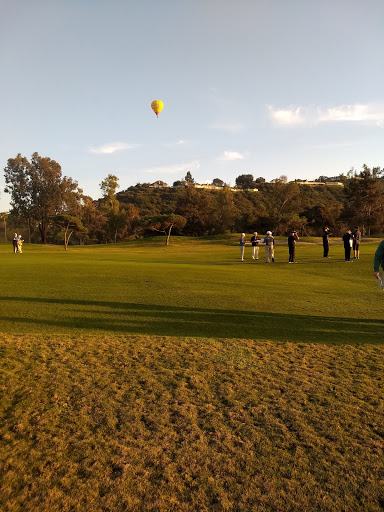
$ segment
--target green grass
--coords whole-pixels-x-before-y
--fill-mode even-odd
[[[300,244],[297,250],[297,265],[288,265],[286,244],[277,245],[275,264],[265,265],[261,248],[259,262],[251,262],[249,247],[246,263],[238,262],[238,246],[174,238],[172,245],[166,248],[160,241],[145,244],[141,242],[114,246],[74,247],[67,252],[61,247],[24,246],[24,254],[13,256],[9,246],[0,246],[0,255],[3,271],[0,277],[1,332],[13,334],[32,333],[88,334],[113,333],[178,336],[241,338],[304,342],[380,342],[384,333],[383,298],[372,276],[372,259],[377,243],[363,244],[361,260],[344,264],[342,245],[331,246],[331,259],[323,260],[321,245]]]
[[[0,506],[1,512],[122,512],[131,511],[326,512],[384,511],[384,345],[383,296],[373,279],[372,258],[378,241],[364,242],[360,261],[344,264],[342,245],[331,245],[330,260],[322,260],[322,247],[312,239],[298,245],[296,265],[287,265],[287,246],[282,242],[276,249],[276,264],[264,265],[262,249],[259,262],[251,262],[249,247],[246,262],[240,264],[236,237],[206,239],[174,239],[169,247],[162,246],[162,238],[110,246],[60,248],[24,245],[24,255],[12,255],[10,245],[0,244],[1,277],[0,318]]]

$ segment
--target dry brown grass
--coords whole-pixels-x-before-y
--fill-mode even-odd
[[[224,511],[380,511],[384,509],[384,407],[384,345],[329,345],[227,340],[133,336],[95,337],[3,337],[1,341],[0,461],[2,465],[0,507],[3,512]]]

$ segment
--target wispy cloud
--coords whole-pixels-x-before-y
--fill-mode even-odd
[[[324,112],[320,112],[319,122],[347,121],[352,122],[373,122],[376,124],[384,121],[384,105],[379,106],[372,104],[355,104],[353,105],[344,105],[326,109]]]
[[[170,165],[166,165],[145,169],[144,172],[152,174],[162,175],[167,174],[185,173],[188,171],[195,170],[200,168],[200,162],[197,160],[188,162],[172,164]]]
[[[139,144],[131,144],[123,142],[110,142],[112,143],[108,143],[101,146],[95,147],[89,149],[89,153],[96,154],[112,154],[119,151],[131,150],[136,148],[140,146]]]
[[[269,113],[274,122],[281,126],[314,125],[321,123],[350,122],[356,123],[373,124],[380,127],[384,127],[384,104],[366,103],[368,104],[358,104],[342,105],[326,108],[318,106],[297,106],[281,109],[277,109],[272,106],[268,106]]]
[[[190,143],[190,141],[185,139],[181,139],[167,143],[165,143],[165,147],[172,148],[183,146],[184,146]]]
[[[238,133],[244,130],[245,126],[242,123],[238,122],[217,122],[210,125],[210,128],[214,130],[224,131],[230,133]]]
[[[239,152],[229,150],[225,150],[217,159],[217,160],[224,161],[229,161],[240,160],[245,158],[245,155]]]

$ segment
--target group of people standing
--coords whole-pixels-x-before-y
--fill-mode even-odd
[[[267,231],[266,237],[260,239],[256,231],[251,238],[250,242],[252,246],[252,260],[259,260],[259,244],[265,244],[265,249],[266,263],[274,262],[274,249],[275,241],[272,235],[271,231]],[[244,262],[244,257],[245,247],[248,242],[245,238],[245,233],[242,233],[239,240],[240,248],[240,260]]]
[[[252,260],[259,260],[259,244],[265,244],[265,251],[266,263],[274,262],[274,249],[275,241],[271,231],[267,231],[266,237],[260,239],[257,232],[254,233],[250,240],[252,247]],[[347,229],[342,238],[343,239],[345,254],[345,261],[351,261],[351,251],[353,248],[354,254],[354,259],[359,259],[360,254],[361,232],[357,226],[353,230]],[[296,242],[300,239],[296,230],[292,230],[288,237],[289,263],[296,263],[295,258],[295,254]],[[322,237],[323,241],[323,258],[329,258],[329,238],[331,234],[328,226],[323,227],[323,233]],[[239,240],[240,248],[240,260],[244,262],[244,257],[245,247],[248,242],[245,238],[245,233],[242,233]]]
[[[353,259],[359,259],[360,253],[360,246],[362,234],[357,225],[353,230],[349,229],[343,234],[342,238],[344,246],[345,257],[345,261],[347,262],[351,261],[351,251],[353,248],[354,254]],[[323,250],[324,248],[323,257],[328,259],[329,249],[329,237],[331,234],[329,229],[326,225],[323,229]]]
[[[252,246],[252,260],[259,260],[259,248],[260,244],[265,244],[265,253],[266,263],[275,262],[274,253],[275,240],[271,231],[267,231],[265,238],[259,238],[258,233],[254,232],[253,236],[251,237],[250,242]],[[289,263],[297,263],[294,261],[295,255],[295,248],[296,242],[299,238],[297,233],[294,229],[288,238],[289,256]],[[242,233],[239,240],[240,248],[240,260],[244,261],[245,246],[248,242],[245,238],[245,233]]]
[[[22,235],[15,233],[13,239],[13,250],[14,254],[18,253],[22,253],[22,245],[24,241],[22,238]]]

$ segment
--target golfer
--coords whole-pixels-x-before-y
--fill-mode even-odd
[[[271,231],[267,231],[266,237],[264,239],[265,247],[266,263],[270,263],[270,258],[274,263],[274,249],[275,241]]]
[[[323,257],[325,258],[329,258],[328,253],[329,255],[329,237],[331,233],[330,232],[329,228],[326,226],[324,227],[323,228],[323,233],[322,237],[323,241]]]
[[[361,237],[362,235],[360,229],[359,231],[359,227],[356,226],[354,229],[353,236],[353,243],[354,259],[359,259],[359,256],[360,252],[359,248],[361,241]]]
[[[240,261],[244,261],[244,254],[246,242],[245,237],[245,233],[242,233],[239,239],[240,249]]]
[[[350,257],[351,253],[351,249],[353,244],[353,236],[350,229],[348,229],[343,235],[342,237],[344,246],[345,258],[345,262],[349,262],[351,261]]]
[[[299,237],[296,230],[292,230],[289,237],[288,238],[289,258],[289,263],[297,263],[293,260],[295,260],[295,253],[296,241],[299,240]]]
[[[251,237],[252,251],[252,260],[258,260],[259,258],[259,243],[260,239],[257,232],[254,232],[253,236]]]
[[[15,255],[18,251],[18,237],[17,233],[15,233],[13,239],[13,252]]]

